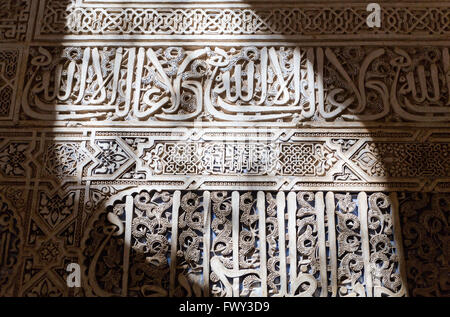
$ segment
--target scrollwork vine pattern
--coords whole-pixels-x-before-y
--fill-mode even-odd
[[[253,296],[372,296],[383,293],[392,296],[404,296],[406,286],[401,277],[402,271],[399,250],[394,241],[394,231],[399,229],[394,225],[390,199],[384,193],[360,193],[357,198],[349,193],[340,193],[304,192],[277,193],[275,199],[273,193],[212,191],[198,192],[189,191],[159,192],[143,190],[126,196],[98,215],[107,222],[99,232],[95,224],[86,242],[97,246],[97,264],[90,264],[88,272],[89,284],[95,286],[91,290],[98,295],[115,290],[123,295],[145,296]],[[338,223],[336,229],[325,226],[325,213],[333,214]],[[129,259],[116,257],[113,263],[108,245],[119,247],[118,255],[128,254]],[[336,244],[335,251],[323,257],[326,245]],[[334,258],[338,266],[326,267],[326,258]],[[120,263],[129,263],[121,272],[113,273]],[[329,295],[328,289],[337,285],[338,292]],[[125,244],[127,234],[131,236],[130,245]],[[105,265],[110,267],[106,272],[101,268]]]

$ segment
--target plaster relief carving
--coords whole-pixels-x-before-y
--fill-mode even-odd
[[[3,47],[0,51],[0,120],[9,119],[12,117],[12,114],[15,107],[15,101],[17,90],[17,78],[19,63],[20,54],[18,49],[3,49]]]
[[[144,190],[129,195],[108,208],[109,212],[100,211],[99,217],[88,230],[92,230],[85,242],[97,246],[94,257],[87,257],[89,289],[97,295],[166,296],[170,294],[175,296],[300,296],[378,296],[385,294],[392,296],[403,296],[407,293],[399,275],[403,274],[400,264],[401,255],[393,242],[396,228],[390,198],[382,193],[367,194],[363,192],[356,198],[348,193],[296,192],[274,194],[269,192],[152,192]],[[111,262],[113,254],[124,254]],[[330,226],[334,220],[338,222],[336,229]],[[102,230],[96,226],[102,218]],[[125,242],[131,238],[131,245]],[[100,233],[94,238],[93,232]],[[331,247],[326,254],[326,246]],[[335,264],[327,265],[327,260]]]
[[[450,111],[449,2],[380,1],[380,25],[367,26],[367,4],[352,1],[318,4],[305,1],[268,1],[94,0],[0,0],[0,261],[0,296],[205,297],[359,297],[448,296],[448,221],[450,182]],[[70,267],[79,267],[81,288],[67,282]]]
[[[0,42],[25,41],[28,29],[28,21],[30,17],[31,6],[32,0],[2,0],[0,3]]]
[[[11,209],[10,205],[6,199],[5,200],[2,195],[1,199],[0,216],[0,250],[2,255],[0,262],[1,266],[0,275],[0,295],[3,296],[9,292],[8,288],[13,284],[13,280],[18,271],[19,259],[22,252],[23,238],[23,229],[21,228],[22,224],[16,210]]]
[[[118,1],[106,1],[48,0],[40,18],[43,22],[38,33],[41,38],[51,38],[62,33],[81,39],[94,35],[107,35],[126,36],[133,38],[147,38],[152,36],[175,35],[185,37],[193,36],[214,35],[223,37],[232,36],[239,36],[247,38],[264,39],[268,36],[275,35],[277,39],[293,37],[313,39],[314,36],[342,39],[362,38],[372,33],[372,29],[365,24],[370,12],[365,9],[367,4],[349,3],[345,5],[333,4],[322,6],[300,1],[293,7],[284,1],[278,1],[278,8],[269,7],[262,0],[239,6],[235,2],[217,1],[214,7],[202,5],[202,1],[196,1],[200,5],[194,9],[182,1],[172,1],[172,7],[163,6],[156,1],[119,1],[122,6],[117,5]],[[449,9],[448,4],[442,2],[438,6],[428,3],[426,7],[407,4],[400,7],[387,2],[382,5],[381,18],[383,24],[377,34],[381,37],[409,36],[413,33],[430,38],[448,33],[449,29],[446,20]]]
[[[23,119],[111,122],[124,121],[154,125],[159,122],[201,120],[210,121],[255,122],[272,121],[276,124],[287,123],[292,126],[305,122],[316,124],[375,121],[388,122],[449,122],[448,109],[450,80],[447,75],[449,62],[448,48],[363,48],[359,47],[339,48],[308,48],[246,47],[237,49],[207,48],[190,51],[178,46],[161,49],[138,47],[129,48],[87,47],[46,48],[38,47],[31,50],[29,70],[22,100]]]

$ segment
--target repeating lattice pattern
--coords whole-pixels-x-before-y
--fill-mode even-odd
[[[265,35],[301,36],[328,35],[334,38],[349,35],[363,36],[372,32],[365,22],[369,14],[364,5],[359,4],[316,6],[305,5],[300,7],[282,7],[278,9],[264,7],[232,8],[186,8],[175,3],[173,8],[155,8],[155,4],[149,4],[148,8],[136,7],[136,3],[130,2],[126,8],[114,7],[78,5],[76,0],[67,0],[63,1],[47,0],[38,36],[45,36],[62,33],[80,36],[89,36],[94,34],[107,35],[111,34],[136,36],[163,35],[244,35],[252,36]],[[450,12],[448,5],[425,7],[398,7],[388,3],[383,6],[382,16],[383,26],[377,33],[392,36],[417,34],[424,35],[444,35],[450,32],[448,21]]]

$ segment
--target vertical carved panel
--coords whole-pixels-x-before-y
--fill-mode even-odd
[[[405,285],[406,281],[402,282],[399,251],[396,247],[395,238],[395,231],[400,229],[395,227],[392,209],[392,203],[389,197],[382,193],[375,193],[369,196],[368,225],[370,249],[370,270],[371,268],[375,296],[381,296],[385,295],[396,296],[403,296],[405,293]],[[398,241],[397,244],[402,242]]]
[[[408,287],[410,296],[446,296],[450,296],[450,284],[448,275],[449,255],[449,235],[450,197],[448,194],[426,194],[418,193],[416,194],[405,194],[399,196],[400,206],[400,214],[402,229],[405,262],[406,262]]]
[[[269,296],[279,296],[281,292],[281,274],[280,261],[279,238],[279,225],[277,219],[277,203],[273,193],[269,192],[265,194],[267,203],[266,210],[266,233],[267,255],[267,287]]]
[[[238,295],[241,296],[260,296],[261,284],[261,258],[260,251],[258,247],[261,243],[260,234],[260,230],[265,230],[265,227],[260,227],[259,218],[259,211],[257,207],[256,193],[246,192],[240,195],[239,208],[239,270],[246,273],[240,277],[239,282],[243,288]]]
[[[125,233],[125,201],[120,201],[109,207],[105,212],[101,212],[95,220],[90,224],[88,234],[83,244],[83,248],[84,264],[88,271],[88,274],[84,280],[86,289],[88,294],[99,296],[118,296],[122,294],[122,288],[123,264],[124,260],[123,253],[123,249]]]
[[[320,296],[322,292],[322,287],[326,289],[326,285],[322,285],[321,277],[327,274],[321,268],[320,258],[321,254],[320,249],[325,248],[324,241],[319,240],[319,226],[324,225],[319,222],[319,214],[324,212],[315,208],[315,194],[311,192],[298,192],[295,198],[295,193],[290,193],[287,198],[288,202],[288,216],[289,254],[290,296]]]
[[[10,207],[2,195],[0,197],[0,296],[4,296],[9,286],[14,282],[14,278],[16,273],[23,242],[21,224],[18,217]]]
[[[174,296],[203,296],[203,273],[204,262],[208,260],[204,256],[207,251],[204,242],[204,235],[209,236],[205,230],[205,212],[203,198],[201,193],[191,192],[186,192],[181,198],[180,210],[178,224],[177,268],[177,286]]]
[[[166,191],[161,192],[143,191],[134,197],[133,203],[134,203],[133,215],[131,227],[131,244],[128,295],[136,294],[142,296],[169,296],[170,271],[170,263],[169,263],[171,248],[170,240],[171,236],[172,213],[173,195]]]
[[[212,231],[211,258],[211,273],[210,277],[211,281],[211,295],[216,296],[231,296],[232,292],[231,285],[232,281],[222,272],[225,270],[233,270],[233,255],[232,232],[232,224],[231,219],[232,207],[230,193],[223,191],[211,193],[212,219],[211,227]]]
[[[344,194],[335,194],[336,204],[335,218],[336,228],[337,254],[337,275],[336,280],[338,287],[338,296],[365,296],[366,292],[364,288],[364,263],[362,251],[361,225],[360,214],[357,207],[356,198],[349,193]]]
[[[383,193],[358,193],[289,192],[286,196],[284,192],[174,191],[152,191],[142,190],[117,201],[93,223],[91,232],[86,241],[93,247],[88,255],[88,276],[93,293],[99,295],[162,296],[296,296],[300,297],[337,296],[406,296],[406,281],[401,259],[402,248],[398,244],[399,231],[396,196],[389,197]]]

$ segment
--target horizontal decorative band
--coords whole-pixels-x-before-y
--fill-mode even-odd
[[[133,186],[147,185],[153,188],[227,190],[233,189],[296,190],[300,189],[315,190],[372,190],[447,191],[450,180],[449,139],[433,138],[433,131],[418,131],[414,134],[401,131],[390,130],[367,132],[330,130],[326,133],[303,132],[298,130],[220,129],[160,129],[152,131],[140,132],[102,130],[76,134],[61,128],[59,132],[26,131],[7,134],[0,144],[0,180],[6,182],[21,182],[25,184],[31,175],[44,179],[58,187],[65,183],[79,186],[87,183],[108,185]]]
[[[254,40],[258,38],[263,40],[270,36],[274,39],[343,39],[347,38],[362,39],[376,35],[376,40],[397,39],[415,39],[420,38],[434,40],[441,35],[440,40],[447,40],[450,32],[449,20],[450,6],[441,3],[435,4],[419,5],[412,3],[400,6],[390,3],[382,3],[381,28],[372,28],[367,25],[366,20],[370,13],[366,9],[367,4],[355,3],[323,5],[315,5],[300,3],[295,7],[282,7],[278,8],[262,7],[260,2],[248,7],[213,7],[192,8],[174,5],[170,7],[157,7],[153,4],[146,8],[140,4],[134,7],[116,5],[108,7],[106,3],[101,3],[96,7],[65,1],[48,0],[41,12],[41,24],[35,39],[60,39],[63,33],[73,38],[84,39],[100,35],[104,36],[115,35],[130,39],[145,38],[149,36],[159,37],[169,41],[172,35],[176,42],[191,35],[200,36],[212,35],[219,41],[248,35]]]
[[[269,124],[275,126],[327,125],[344,126],[357,122],[364,124],[374,122],[385,125],[414,122],[432,125],[450,122],[450,63],[448,47],[347,47],[296,47],[292,48],[276,47],[210,48],[190,49],[182,47],[171,47],[158,49],[138,47],[31,47],[21,105],[20,120],[67,121],[109,125],[115,124],[171,125],[175,122],[195,122],[243,124]]]

